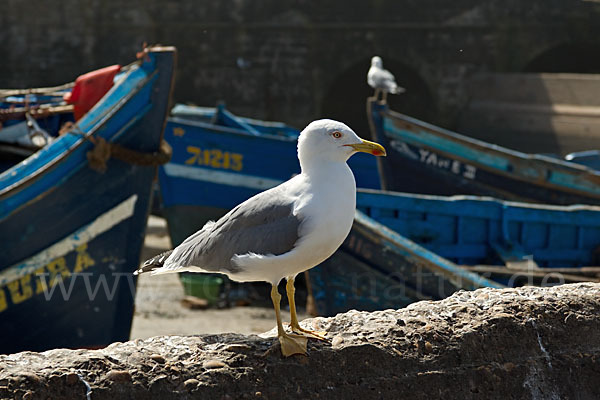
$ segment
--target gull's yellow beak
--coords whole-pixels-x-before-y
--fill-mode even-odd
[[[371,154],[375,156],[386,156],[386,151],[384,147],[377,143],[362,139],[361,138],[362,142],[357,144],[350,144],[344,145],[352,147],[355,150],[359,152],[363,152]]]

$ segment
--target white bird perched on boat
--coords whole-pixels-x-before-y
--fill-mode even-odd
[[[146,261],[135,273],[151,272],[155,274],[172,273],[187,271],[225,274],[232,280],[241,282],[264,281],[272,284],[271,296],[276,314],[279,341],[283,355],[306,354],[307,337],[285,333],[280,316],[280,295],[276,287],[283,278],[287,279],[286,290],[290,306],[292,332],[315,334],[300,327],[297,317],[294,299],[294,280],[297,274],[318,265],[334,253],[347,236],[353,223],[356,201],[356,186],[353,174],[346,162],[355,152],[364,152],[379,156],[386,156],[385,150],[381,145],[359,138],[352,129],[340,122],[325,119],[312,122],[301,133],[298,140],[298,157],[302,172],[280,185],[260,193],[240,204],[216,222],[210,221],[200,230],[188,238],[174,249]]]
[[[383,67],[382,57],[374,56],[371,60],[371,66],[368,72],[367,81],[370,86],[376,90],[374,96],[377,100],[380,92],[382,92],[382,101],[387,101],[387,93],[398,94],[405,92],[405,89],[397,85],[394,75]]]

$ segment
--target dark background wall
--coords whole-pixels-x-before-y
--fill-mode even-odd
[[[372,93],[365,82],[369,61],[373,55],[382,55],[385,67],[393,71],[407,93],[389,100],[393,108],[452,128],[468,98],[465,82],[478,72],[600,72],[600,3],[593,1],[559,0],[453,0],[390,0],[360,1],[338,0],[325,2],[268,0],[260,1],[222,0],[217,1],[99,0],[4,0],[0,14],[0,87],[47,86],[71,81],[78,75],[91,69],[115,63],[130,63],[143,42],[175,45],[180,50],[174,101],[209,106],[223,99],[233,112],[258,118],[281,120],[300,127],[320,115],[342,119],[358,130],[365,129],[365,98]]]

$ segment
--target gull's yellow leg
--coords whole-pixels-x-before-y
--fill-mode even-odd
[[[290,308],[291,320],[291,327],[293,332],[302,332],[308,334],[317,339],[327,341],[322,335],[327,334],[324,332],[314,332],[300,327],[297,315],[295,303],[295,287],[294,285],[295,279],[290,277],[287,281],[286,288],[287,295]]]
[[[376,87],[374,96],[376,101],[380,102],[379,96],[380,94],[380,90],[381,89],[377,88]]]
[[[290,335],[285,332],[281,319],[280,310],[280,304],[281,296],[278,291],[276,285],[272,285],[271,296],[275,310],[277,322],[278,337],[281,347],[282,354],[287,357],[296,354],[306,354],[307,348],[307,338],[305,337],[294,335]]]

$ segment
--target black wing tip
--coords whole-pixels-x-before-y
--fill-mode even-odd
[[[151,265],[144,265],[132,273],[135,275],[138,275],[143,273],[150,272],[156,269],[160,268],[160,265],[153,264]]]
[[[169,250],[158,255],[144,262],[140,268],[133,272],[134,275],[138,275],[143,273],[150,272],[162,267],[169,256],[172,252],[172,250]]]

